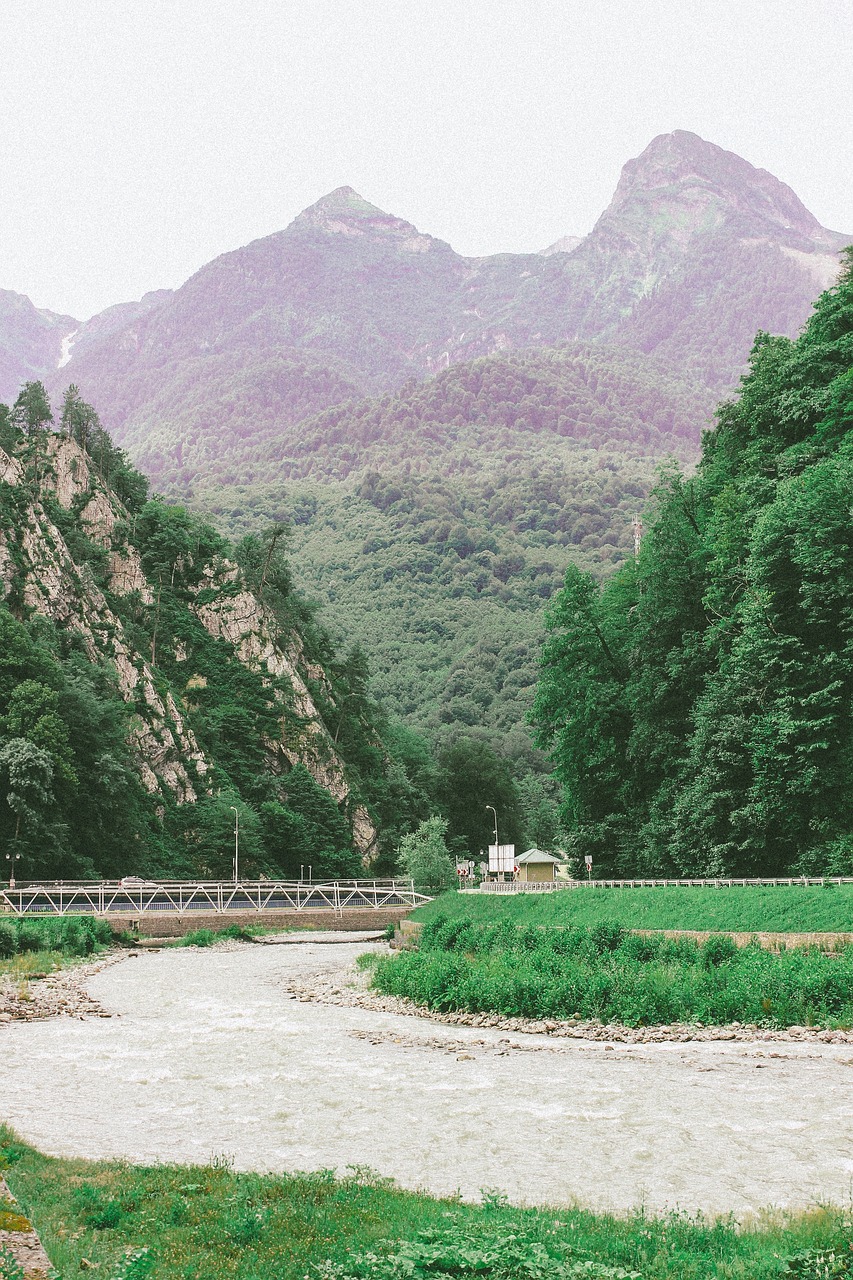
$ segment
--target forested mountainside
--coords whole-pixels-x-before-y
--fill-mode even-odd
[[[162,476],[172,490],[189,494],[232,484],[259,484],[296,477],[339,481],[374,470],[390,475],[460,477],[475,481],[491,471],[517,471],[542,461],[571,460],[581,451],[616,451],[641,457],[696,456],[701,432],[711,419],[716,398],[699,381],[674,373],[654,359],[626,349],[599,344],[577,343],[562,347],[503,354],[457,364],[425,382],[409,381],[396,393],[373,399],[349,400],[310,417],[283,434],[274,422],[260,423],[246,406],[246,417],[225,448],[212,449],[203,432],[186,436],[181,460],[166,461],[164,433],[154,429],[138,452],[145,470]]]
[[[673,469],[657,489],[656,510],[637,565],[627,564],[600,589],[591,576],[573,567],[548,613],[549,634],[535,712],[542,744],[548,748],[565,791],[564,816],[577,855],[591,853],[602,873],[711,874],[850,873],[853,856],[849,792],[853,769],[853,323],[853,253],[839,283],[820,297],[813,316],[797,340],[759,335],[739,397],[721,406],[716,429],[706,435],[698,473],[687,479]]]
[[[554,788],[537,781],[514,783],[509,764],[473,734],[432,746],[382,711],[369,692],[367,663],[357,644],[338,652],[293,583],[282,524],[243,536],[232,547],[203,520],[148,494],[147,481],[112,443],[93,410],[71,387],[64,398],[60,433],[51,432],[52,414],[43,385],[29,381],[10,410],[0,405],[0,847],[20,861],[20,877],[147,875],[228,877],[233,854],[233,806],[239,811],[242,868],[246,875],[295,876],[303,863],[318,876],[394,870],[399,838],[433,812],[448,817],[451,847],[475,854],[489,836],[485,800],[501,804],[505,831],[520,842],[555,830]]]
[[[323,617],[336,634],[360,641],[370,658],[374,690],[385,708],[441,742],[461,731],[485,734],[501,752],[529,763],[534,756],[525,722],[535,677],[543,604],[559,586],[570,559],[602,573],[621,563],[632,547],[632,519],[644,503],[660,459],[670,454],[693,459],[693,441],[713,417],[709,396],[689,381],[668,376],[636,353],[578,344],[569,348],[496,356],[454,366],[426,383],[409,383],[398,395],[344,406],[313,418],[291,437],[287,473],[299,478],[286,485],[226,486],[222,470],[213,485],[199,479],[187,490],[187,497],[233,536],[258,528],[271,519],[289,521],[296,579],[323,605]]]
[[[300,421],[345,399],[397,389],[408,378],[424,379],[450,364],[506,350],[595,340],[655,353],[678,377],[688,373],[716,394],[736,383],[757,328],[793,336],[807,317],[811,300],[838,270],[837,252],[851,238],[823,229],[786,186],[738,157],[683,130],[656,138],[640,157],[626,165],[612,202],[586,238],[572,250],[470,259],[342,187],[305,211],[287,229],[217,258],[175,292],[152,295],[122,317],[121,308],[77,328],[67,372],[135,459],[144,451],[155,483],[177,466],[182,474],[200,473],[230,454],[232,438],[239,438],[242,467],[258,445],[256,478],[272,479],[266,445],[280,437],[282,454]],[[44,369],[54,391],[66,384]]]
[[[382,810],[386,758],[357,662],[337,661],[296,595],[275,539],[244,538],[231,558],[221,537],[184,509],[146,500],[146,483],[102,432],[74,429],[81,441],[47,431],[46,406],[31,382],[16,406],[18,422],[29,412],[28,434],[0,414],[0,708],[0,771],[5,802],[0,806],[0,841],[23,860],[21,873],[32,876],[136,873],[222,876],[229,869],[234,805],[240,810],[246,873],[297,874],[299,861],[312,861],[318,873],[354,873],[378,852],[374,817]],[[70,427],[80,401],[66,400]]]

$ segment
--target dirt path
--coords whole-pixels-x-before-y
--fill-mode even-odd
[[[734,1041],[639,1043],[600,1042],[491,1027],[447,1026],[386,1009],[358,1005],[363,993],[347,989],[345,968],[364,947],[308,945],[161,951],[106,969],[89,979],[90,995],[121,1018],[12,1023],[1,1031],[4,1075],[3,1115],[26,1139],[55,1154],[205,1162],[214,1154],[230,1154],[238,1167],[279,1170],[368,1165],[408,1186],[476,1198],[483,1187],[499,1188],[515,1201],[563,1203],[571,1200],[618,1210],[636,1206],[747,1212],[770,1206],[802,1207],[820,1200],[849,1201],[853,1167],[853,1045],[814,1042]],[[323,984],[339,1004],[315,998]]]

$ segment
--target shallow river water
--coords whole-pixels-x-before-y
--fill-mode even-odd
[[[495,1030],[438,1025],[417,1018],[294,1000],[282,989],[288,981],[338,967],[366,947],[307,945],[161,951],[115,965],[89,979],[90,992],[119,1018],[14,1023],[0,1030],[0,1114],[26,1139],[52,1155],[121,1156],[136,1161],[207,1162],[213,1155],[230,1155],[239,1169],[290,1170],[367,1165],[405,1185],[474,1198],[484,1187],[501,1189],[515,1202],[580,1203],[622,1210],[635,1206],[744,1212],[770,1206],[805,1206],[820,1199],[849,1203],[853,1176],[853,1046],[782,1043],[613,1045],[514,1035]]]

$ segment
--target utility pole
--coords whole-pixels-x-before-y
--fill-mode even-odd
[[[239,814],[238,809],[234,806],[229,806],[235,814],[235,839],[234,862],[234,878],[235,886],[238,882],[239,856]]]

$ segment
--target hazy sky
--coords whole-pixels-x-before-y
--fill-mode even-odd
[[[217,254],[284,227],[305,206],[343,183],[467,254],[538,249],[564,234],[586,232],[608,202],[623,164],[659,133],[682,127],[730,149],[788,182],[825,225],[853,233],[853,4],[846,0],[389,0],[0,0],[0,221],[3,249],[0,286],[26,293],[39,305],[84,318],[110,304],[180,282]]]

